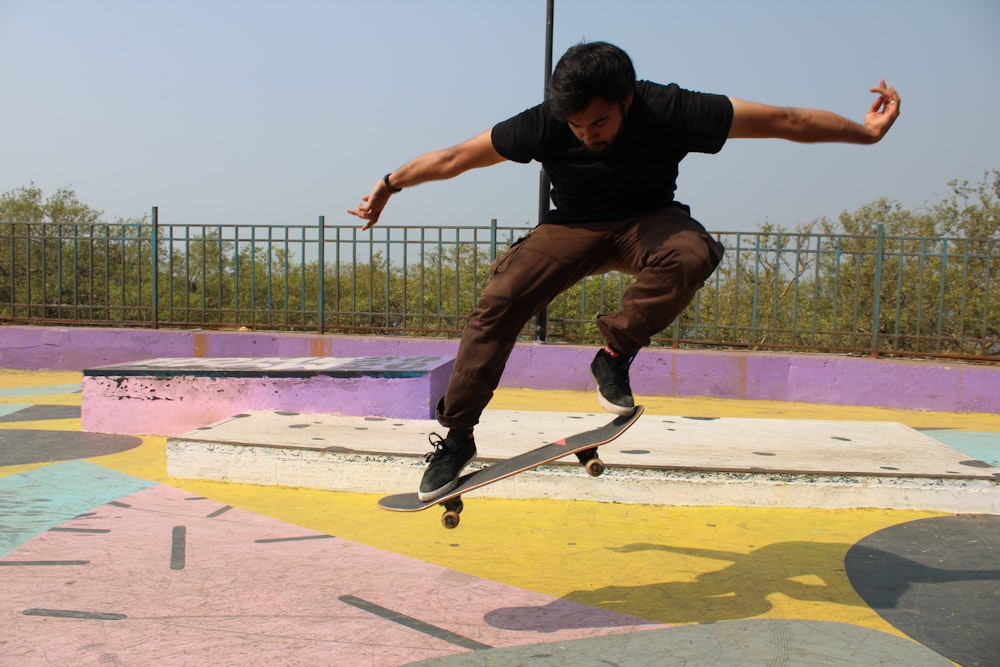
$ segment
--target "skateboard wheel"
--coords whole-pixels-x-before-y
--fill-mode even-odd
[[[601,475],[605,472],[605,467],[602,461],[599,458],[595,457],[588,460],[585,464],[585,469],[590,476],[596,477]]]
[[[460,519],[459,512],[451,510],[444,512],[441,519],[442,525],[447,529],[454,529],[459,525]]]

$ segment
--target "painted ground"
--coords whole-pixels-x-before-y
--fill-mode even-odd
[[[401,516],[377,510],[374,496],[167,478],[164,438],[90,435],[79,430],[80,375],[71,373],[1,371],[0,376],[0,635],[0,665],[491,665],[991,665],[1000,653],[1000,517],[877,510],[797,510],[609,504],[581,501],[476,499],[475,516],[453,532],[441,529],[437,512]],[[769,403],[658,399],[645,402],[650,414],[901,421],[975,457],[995,464],[1000,448],[1000,417]],[[508,390],[498,394],[494,408],[591,410],[592,395]]]

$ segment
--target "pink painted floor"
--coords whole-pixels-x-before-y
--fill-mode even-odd
[[[197,498],[171,487],[158,485],[98,508],[24,543],[6,556],[3,563],[23,563],[2,568],[3,586],[0,615],[4,619],[1,664],[18,666],[87,664],[202,665],[398,665],[485,647],[506,647],[574,639],[663,627],[648,622],[502,585]],[[528,629],[511,630],[489,624],[511,608],[537,608]]]

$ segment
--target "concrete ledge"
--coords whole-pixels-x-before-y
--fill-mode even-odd
[[[1000,413],[1000,363],[991,364],[863,358],[834,355],[688,350],[648,348],[639,354],[632,367],[632,386],[637,395],[694,396],[749,400],[767,400],[955,412]],[[372,336],[326,336],[300,333],[40,327],[0,325],[0,367],[29,370],[50,369],[78,370],[107,364],[126,363],[147,358],[151,349],[163,357],[276,357],[455,356],[458,340]],[[521,343],[515,347],[500,386],[539,389],[591,390],[593,386],[588,371],[594,347]]]
[[[604,502],[675,505],[825,508],[888,508],[1000,514],[1000,471],[899,423],[719,418],[710,420],[646,414],[620,438],[600,450],[609,472],[597,479],[590,478],[572,458],[495,483],[468,497],[585,499]],[[299,414],[254,412],[167,440],[167,470],[171,477],[385,494],[415,489],[423,472],[428,433],[438,428],[435,422]],[[609,415],[507,411],[490,411],[476,430],[480,456],[471,469],[607,422]]]
[[[842,509],[847,508],[871,508],[928,510],[945,512],[1000,514],[1000,486],[992,480],[897,478],[868,475],[792,475],[776,473],[731,473],[613,467],[596,480],[589,477],[580,466],[567,461],[518,475],[468,495],[473,500],[478,497],[533,499],[542,498],[653,505]],[[254,447],[236,444],[183,441],[174,441],[168,452],[168,471],[172,477],[275,486],[287,486],[362,493],[389,493],[415,489],[425,466],[422,456],[351,455],[340,453]]]
[[[83,430],[103,433],[177,435],[250,410],[276,410],[413,419],[432,419],[437,402],[444,393],[453,363],[451,356],[343,358],[325,357],[287,358],[161,358],[85,370],[82,382],[81,423]]]

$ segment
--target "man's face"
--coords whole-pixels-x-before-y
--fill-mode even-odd
[[[632,96],[630,95],[623,103],[608,102],[601,98],[594,98],[583,110],[569,116],[567,120],[568,125],[573,133],[591,152],[598,153],[604,151],[611,145],[623,126],[627,110],[632,102]]]

